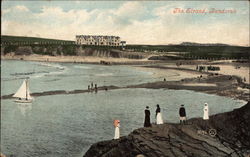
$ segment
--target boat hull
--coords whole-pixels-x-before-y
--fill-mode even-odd
[[[32,99],[26,100],[20,99],[22,100],[17,99],[16,101],[15,99],[15,102],[22,103],[31,103],[32,101]]]

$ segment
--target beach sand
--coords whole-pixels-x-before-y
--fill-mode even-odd
[[[153,72],[153,77],[158,78],[160,78],[162,80],[166,79],[166,81],[178,81],[182,79],[189,78],[195,78],[201,75],[199,74],[201,73],[189,72],[179,70],[169,69],[153,68],[148,67],[146,68],[147,67],[142,67],[136,66],[135,68],[141,71],[149,72]],[[205,74],[204,76],[206,76]]]
[[[147,66],[143,66],[144,68],[148,69],[154,68],[158,70],[152,70],[154,71],[156,76],[163,77],[161,78],[167,77],[166,72],[166,70],[174,70],[179,72],[177,72],[180,77],[180,79],[187,78],[197,77],[201,75],[203,76],[201,77],[206,77],[210,74],[217,74],[237,76],[243,79],[243,80],[246,79],[244,83],[249,84],[250,82],[250,77],[249,79],[250,73],[249,63],[234,63],[231,61],[219,61],[221,62],[216,61],[214,62],[202,61],[198,60],[200,61],[182,61],[190,64],[182,64],[180,67],[176,66],[176,63],[181,62],[179,61],[163,63],[157,63],[154,65]],[[201,65],[208,66],[210,65],[220,67],[220,71],[210,71],[200,72],[196,70],[196,65]],[[236,67],[240,67],[241,68],[236,68]]]
[[[110,62],[112,66],[117,64],[140,65],[148,65],[146,66],[134,66],[140,70],[149,72],[153,72],[154,77],[164,79],[164,77],[168,81],[180,80],[186,78],[193,78],[198,77],[202,74],[202,77],[206,77],[210,73],[216,73],[224,75],[234,75],[246,80],[244,83],[250,84],[250,80],[249,76],[250,74],[249,63],[233,63],[232,60],[211,61],[201,60],[178,60],[160,61],[156,61],[148,60],[147,58],[143,59],[139,59],[117,58],[110,58],[112,57],[106,58],[102,57],[84,56],[55,56],[41,55],[33,54],[31,55],[2,55],[1,58],[3,60],[27,60],[31,61],[54,62],[59,62],[82,63],[87,63],[98,64],[102,61]],[[200,72],[196,71],[196,65],[206,65],[219,66],[221,71],[209,71],[209,73],[204,72]],[[176,66],[176,63],[182,63],[182,66]],[[241,68],[235,68],[239,66]]]
[[[96,64],[101,62],[99,61],[103,61],[110,62],[116,64],[120,63],[121,64],[126,64],[142,62],[155,62],[153,61],[149,61],[146,59],[137,59],[119,58],[110,58],[112,57],[107,58],[103,57],[85,56],[55,56],[41,55],[33,54],[31,55],[26,55],[28,56],[22,55],[7,55],[1,56],[1,59],[6,60],[24,60],[33,61],[52,62],[61,62],[80,63],[92,63]]]

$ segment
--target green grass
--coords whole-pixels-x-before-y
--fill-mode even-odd
[[[155,51],[161,54],[163,54],[169,52],[180,52],[180,54],[186,57],[193,56],[199,57],[218,58],[242,58],[249,59],[250,47],[234,46],[226,45],[220,46],[222,45],[216,46],[196,46],[176,45],[127,45],[126,48],[129,49],[133,49],[134,51],[143,52],[146,50],[149,51]]]

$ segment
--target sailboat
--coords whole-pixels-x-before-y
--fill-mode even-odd
[[[21,86],[13,96],[14,97],[19,98],[15,100],[15,102],[24,103],[31,103],[33,99],[30,95],[29,87],[28,85],[28,81],[29,80],[25,79],[22,84]]]

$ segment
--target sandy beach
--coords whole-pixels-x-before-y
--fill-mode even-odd
[[[245,83],[249,84],[250,77],[249,79],[250,72],[249,67],[249,63],[235,63],[231,60],[212,61],[200,60],[176,60],[162,61],[148,60],[148,58],[140,59],[116,58],[107,57],[107,58],[102,57],[86,56],[57,56],[39,55],[35,54],[29,55],[14,55],[8,54],[10,55],[2,55],[1,58],[3,60],[25,60],[30,61],[53,62],[76,63],[83,63],[100,64],[100,61],[110,62],[111,65],[123,64],[130,65],[150,65],[148,66],[134,66],[142,71],[153,72],[154,76],[160,78],[164,79],[170,76],[166,73],[166,69],[175,73],[175,80],[180,80],[184,78],[189,78],[198,77],[202,74],[203,77],[207,77],[207,74],[212,73],[216,73],[226,75],[234,75],[246,80]],[[202,73],[197,71],[196,68],[197,65],[209,65],[216,66],[220,67],[220,71],[209,71],[209,73],[203,72]],[[183,63],[180,67],[175,65],[179,63]]]
[[[154,63],[157,61],[150,61],[146,59],[137,59],[119,58],[103,57],[85,56],[57,56],[41,55],[33,54],[31,55],[7,55],[1,56],[1,59],[6,60],[22,60],[33,61],[50,62],[54,62],[73,63],[86,63],[99,64],[101,60],[102,61],[110,62],[112,64],[133,64]]]
[[[24,60],[31,61],[54,62],[67,62],[79,64],[80,63],[85,63],[98,64],[102,61],[111,62],[111,66],[118,64],[126,64],[130,65],[139,70],[153,73],[153,77],[159,78],[162,82],[153,82],[145,84],[140,84],[131,86],[127,86],[127,88],[153,88],[160,89],[158,88],[179,89],[185,89],[214,94],[230,97],[238,99],[249,100],[249,68],[246,63],[238,63],[236,64],[231,61],[211,62],[199,60],[195,61],[179,61],[171,60],[163,62],[161,61],[152,61],[145,59],[138,59],[116,58],[105,58],[86,56],[52,56],[40,55],[18,56],[4,55],[6,56],[1,56],[1,59],[6,60]],[[33,93],[33,95],[40,96],[46,95],[63,94],[71,94],[89,92],[85,90],[80,91],[47,91],[44,93]],[[212,65],[220,67],[220,71],[209,72],[205,71],[201,72],[196,70],[196,65]],[[109,89],[118,89],[123,87],[110,86]],[[10,98],[10,94],[2,97],[3,98]],[[99,87],[100,91],[107,87]],[[175,65],[180,62],[182,62],[181,66]]]

